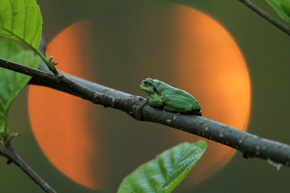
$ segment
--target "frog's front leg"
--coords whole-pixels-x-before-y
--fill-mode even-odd
[[[154,107],[162,107],[164,105],[163,102],[162,98],[160,97],[156,97],[152,98],[152,97],[148,95],[147,98],[147,100],[148,104]]]

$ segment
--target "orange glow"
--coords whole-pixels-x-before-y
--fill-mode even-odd
[[[91,103],[70,95],[44,87],[30,86],[29,93],[29,114],[33,131],[40,146],[44,153],[53,164],[57,168],[63,173],[75,181],[88,187],[95,188],[101,188],[102,182],[102,178],[98,179],[93,178],[91,163],[94,154],[100,152],[99,146],[92,137],[92,132],[89,128],[88,113]],[[54,56],[54,60],[59,62],[57,69],[67,73],[73,74],[77,76],[90,78],[92,75],[84,71],[83,65],[92,61],[90,56],[84,57],[90,49],[89,40],[91,37],[89,26],[89,22],[78,22],[64,30],[51,42],[47,48],[47,56]],[[103,165],[103,163],[93,163],[95,165]]]
[[[184,89],[197,98],[202,107],[203,116],[229,125],[239,129],[246,130],[249,118],[251,92],[249,75],[245,61],[236,43],[227,31],[217,22],[205,14],[187,7],[171,4],[163,4],[168,7],[165,10],[162,3],[161,9],[154,4],[146,9],[146,14],[150,8],[151,15],[138,17],[139,11],[134,12],[137,19],[131,21],[129,17],[124,20],[118,20],[117,28],[111,23],[106,27],[107,18],[98,17],[95,31],[91,35],[90,22],[78,22],[61,32],[47,47],[47,56],[54,56],[55,60],[59,62],[57,69],[87,79],[94,80],[94,77],[121,80],[124,76],[132,78],[136,85],[137,91],[139,81],[143,79],[140,74],[151,73],[150,70],[172,78],[175,82],[174,86]],[[121,182],[115,173],[134,170],[133,166],[149,159],[147,155],[135,147],[133,143],[149,142],[139,135],[138,131],[126,130],[125,134],[120,136],[114,130],[122,131],[126,129],[123,125],[110,128],[104,123],[103,131],[99,130],[100,118],[101,114],[96,112],[96,106],[91,103],[67,94],[43,87],[30,86],[29,95],[29,114],[33,131],[37,141],[44,153],[54,166],[71,179],[81,184],[94,189],[113,192],[116,181]],[[205,155],[190,174],[186,181],[191,185],[205,179],[226,165],[234,155],[235,150],[220,144],[207,140],[208,148]],[[159,144],[165,145],[181,143],[185,141],[194,142],[201,138],[182,132],[169,130],[157,134],[163,137]],[[162,49],[164,40],[160,40],[153,35],[168,28],[173,37],[170,49],[157,53],[151,51],[148,45],[158,46]],[[114,39],[118,31],[111,32],[106,35],[106,30],[119,29],[123,21],[125,28],[129,24],[137,35],[130,39],[131,35],[124,36],[125,32],[131,32],[129,28],[120,30],[120,42],[118,37]],[[130,157],[114,158],[116,149],[124,151],[136,152],[136,157]],[[150,25],[155,16],[162,12],[159,25]],[[117,68],[112,64],[110,58],[121,58]],[[140,64],[135,66],[124,65],[124,60],[133,61]],[[119,146],[115,149],[104,142],[112,140]],[[104,122],[115,122],[109,115],[103,117]],[[93,35],[97,40],[105,40],[91,45]],[[147,35],[142,30],[151,29],[152,34]],[[129,53],[125,58],[115,54]],[[134,38],[143,37],[141,44]],[[133,139],[124,141],[123,135]],[[169,60],[174,61],[171,66],[167,65]],[[115,73],[119,68],[124,68],[125,70]],[[92,117],[97,120],[92,123]],[[104,25],[105,31],[100,30]],[[118,52],[124,48],[125,52]],[[105,67],[107,62],[109,71]],[[145,149],[145,146],[137,146]],[[149,44],[143,43],[148,40]],[[151,148],[147,151],[153,152]],[[130,44],[130,48],[125,47]],[[153,60],[144,60],[148,58]]]
[[[208,118],[231,126],[246,131],[250,114],[251,92],[250,80],[247,66],[239,48],[231,36],[219,23],[202,13],[191,8],[178,6],[176,9],[179,36],[178,45],[176,49],[175,63],[179,65],[177,69],[174,65],[173,69],[177,76],[177,84],[195,96],[201,104],[203,115]],[[228,163],[236,151],[233,149],[218,143],[211,141],[207,141],[208,148],[204,156],[192,173],[188,179],[190,184],[201,181]],[[198,137],[193,138],[187,135],[181,134],[182,137],[188,141],[202,139]]]

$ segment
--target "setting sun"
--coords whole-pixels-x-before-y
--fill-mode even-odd
[[[166,26],[174,35],[174,43],[169,53],[165,52],[166,57],[158,58],[163,65],[169,57],[173,64],[165,68],[170,70],[170,75],[176,84],[175,85],[191,93],[201,105],[204,117],[220,122],[245,131],[249,120],[251,100],[251,87],[248,69],[240,49],[228,31],[218,22],[209,16],[192,8],[173,4],[164,4],[169,10],[162,9],[165,23],[160,23],[160,28]],[[109,179],[103,177],[111,169],[107,165],[106,150],[102,144],[102,134],[98,129],[99,119],[98,114],[93,114],[94,122],[90,121],[90,109],[96,108],[93,104],[73,96],[47,88],[36,86],[30,86],[29,93],[29,114],[32,128],[37,141],[43,152],[54,166],[71,179],[85,186],[98,190],[111,191]],[[47,56],[53,56],[59,63],[58,69],[64,72],[87,79],[94,80],[94,73],[87,69],[97,69],[95,58],[99,57],[98,49],[103,49],[108,44],[91,45],[91,38],[98,35],[95,28],[91,29],[97,22],[82,21],[69,26],[54,38],[47,47]],[[226,165],[234,155],[235,150],[221,144],[206,140],[208,147],[204,156],[187,179],[187,184],[192,185],[205,179]],[[178,134],[172,136],[169,140],[178,143],[186,141],[193,142],[200,138],[180,131]],[[131,68],[126,65],[126,70],[130,72],[132,79],[142,70],[135,66]],[[158,57],[158,54],[145,50],[146,58]],[[152,7],[151,14],[158,15],[160,10]],[[145,22],[140,19],[139,23],[149,27],[151,22]],[[143,61],[143,57],[134,56],[139,61]],[[112,133],[114,140],[118,141],[118,136]],[[131,52],[125,58],[130,62]],[[131,44],[138,46],[138,41]],[[127,170],[131,171],[129,162]],[[160,44],[157,38],[154,43]],[[140,81],[145,77],[137,77]],[[90,67],[83,64],[90,64]],[[97,49],[92,48],[101,46]],[[107,74],[109,78],[114,79]]]

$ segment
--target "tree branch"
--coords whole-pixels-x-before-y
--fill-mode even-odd
[[[211,120],[204,117],[194,115],[174,113],[150,107],[143,97],[135,96],[103,86],[75,77],[67,75],[61,78],[55,76],[48,72],[35,69],[15,63],[0,59],[0,66],[8,69],[28,75],[33,77],[30,83],[50,87],[82,98],[101,105],[121,110],[127,113],[136,120],[153,122],[165,125],[171,127],[193,134],[224,144],[238,150],[245,156],[251,158],[258,158],[266,160],[272,163],[282,164],[289,167],[290,165],[290,146],[282,143],[262,138],[257,136]]]
[[[49,193],[56,193],[44,180],[23,161],[16,153],[11,147],[9,143],[5,146],[0,145],[0,155],[4,156],[4,157],[8,158],[8,162],[10,162],[10,161],[14,163],[24,172],[37,184],[46,192]]]
[[[265,19],[269,22],[274,25],[281,30],[287,34],[290,35],[290,29],[288,28],[277,20],[275,19],[264,11],[254,4],[249,0],[238,0],[242,3],[251,9]]]

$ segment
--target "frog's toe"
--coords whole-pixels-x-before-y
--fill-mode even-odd
[[[202,112],[199,110],[195,110],[194,109],[193,114],[197,115],[202,116]]]

